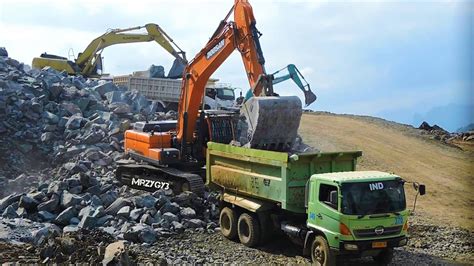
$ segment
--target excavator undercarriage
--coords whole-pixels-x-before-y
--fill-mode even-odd
[[[133,160],[123,160],[119,161],[119,165],[116,171],[116,176],[123,185],[126,185],[132,188],[153,192],[161,189],[166,190],[171,189],[174,193],[178,194],[183,191],[191,191],[201,196],[204,191],[203,172],[201,171],[196,171],[196,173],[188,172],[184,172],[175,168],[155,166],[152,161],[146,160],[144,165]]]

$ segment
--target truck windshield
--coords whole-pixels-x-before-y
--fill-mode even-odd
[[[404,192],[403,181],[397,180],[390,180],[390,181],[354,183],[343,183],[341,187],[342,193],[342,213],[350,215],[364,215],[385,213],[398,212],[403,211],[406,207],[405,194]]]
[[[216,89],[217,93],[217,97],[220,99],[225,100],[235,100],[235,95],[233,90],[232,89],[218,88]]]

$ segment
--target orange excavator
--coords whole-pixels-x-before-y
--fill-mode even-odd
[[[288,150],[295,139],[302,111],[300,98],[293,96],[278,96],[273,92],[272,75],[267,75],[265,69],[265,61],[259,40],[261,34],[256,27],[256,22],[251,6],[247,0],[235,0],[234,5],[219,25],[206,45],[187,65],[184,72],[177,121],[135,122],[133,129],[125,131],[125,151],[134,161],[123,161],[116,170],[116,176],[123,184],[139,189],[153,191],[160,189],[171,189],[176,192],[192,191],[200,195],[204,190],[204,173],[206,143],[210,141],[227,144],[236,143],[242,146],[271,150]],[[208,79],[231,54],[235,49],[240,53],[253,96],[242,107],[239,113],[220,110],[204,110],[201,105]],[[228,21],[233,12],[235,21]]]

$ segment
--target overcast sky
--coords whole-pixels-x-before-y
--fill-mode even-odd
[[[467,1],[384,1],[357,2],[285,1],[273,1],[253,0],[252,4],[258,28],[263,34],[261,41],[266,62],[267,72],[271,73],[293,62],[302,72],[319,98],[310,108],[340,113],[375,115],[411,124],[416,113],[422,116],[437,107],[467,105],[474,103],[472,70],[473,54],[473,2]],[[129,1],[1,0],[0,5],[0,46],[5,46],[12,57],[30,65],[32,58],[44,52],[67,56],[71,47],[75,54],[83,50],[90,41],[110,28],[124,28],[152,23],[159,24],[187,54],[189,60],[202,48],[232,5],[233,0],[207,1]],[[155,43],[142,43],[111,46],[103,52],[105,72],[117,75],[147,69],[151,64],[164,65],[166,72],[174,59]],[[223,81],[245,89],[248,85],[240,57],[236,51],[213,76]],[[274,87],[282,94],[302,94],[292,82],[288,81]],[[463,109],[461,123],[474,120],[472,110]]]

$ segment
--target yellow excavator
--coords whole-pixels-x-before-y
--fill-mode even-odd
[[[44,53],[39,57],[35,57],[32,62],[33,68],[41,69],[48,66],[60,71],[65,71],[71,75],[81,75],[85,77],[100,77],[102,74],[102,59],[101,54],[104,48],[112,45],[125,43],[146,42],[155,41],[167,51],[176,58],[172,68],[179,68],[183,69],[187,64],[185,54],[173,40],[169,35],[168,35],[156,24],[149,23],[144,26],[133,27],[125,29],[114,29],[110,30],[93,40],[82,53],[79,53],[77,59],[71,61],[64,57]],[[139,29],[146,28],[147,33],[130,33],[130,31],[141,30]]]

